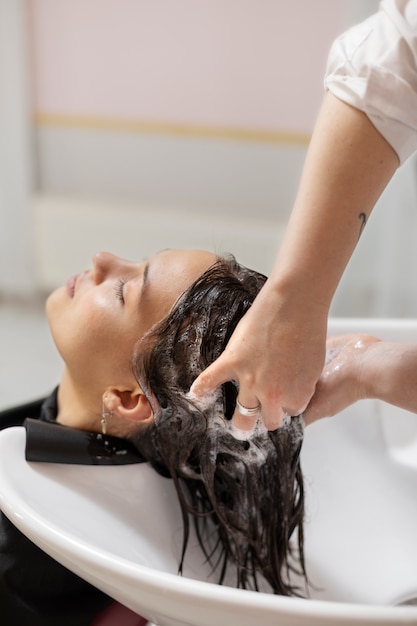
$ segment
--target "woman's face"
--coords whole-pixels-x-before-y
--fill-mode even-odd
[[[67,370],[74,381],[97,388],[120,384],[131,378],[130,359],[135,344],[152,326],[166,315],[176,300],[197,277],[216,261],[215,255],[206,251],[186,250],[166,250],[142,262],[133,262],[122,259],[106,252],[98,252],[93,259],[93,268],[70,278],[65,285],[52,293],[47,301],[46,310],[53,339],[66,365]]]

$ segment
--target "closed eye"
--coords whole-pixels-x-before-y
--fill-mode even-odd
[[[118,279],[117,283],[115,287],[115,293],[118,300],[123,304],[125,304],[123,289],[127,281],[123,279]]]

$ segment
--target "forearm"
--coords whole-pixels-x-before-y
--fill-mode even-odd
[[[363,397],[370,398],[376,398],[410,411],[417,413],[417,345],[385,342],[381,341],[368,347],[364,356],[360,377],[360,381]]]
[[[192,389],[198,394],[207,393],[226,380],[238,380],[240,404],[249,407],[261,405],[263,421],[270,430],[281,423],[283,412],[296,415],[304,411],[312,397],[324,363],[328,311],[336,288],[372,208],[399,164],[397,155],[363,113],[341,102],[329,93],[325,99],[313,134],[296,200],[286,234],[268,281],[257,296],[250,310],[240,322],[221,357],[200,376]]]
[[[282,292],[288,291],[302,293],[304,302],[329,306],[335,290],[373,207],[398,166],[399,162],[396,153],[375,128],[365,114],[347,105],[328,93],[323,103],[310,145],[298,192],[287,231],[270,278],[270,287]]]
[[[307,425],[319,419],[335,415],[356,402],[365,399],[378,399],[410,411],[417,413],[417,344],[397,343],[382,341],[373,336],[364,334],[333,335],[327,339],[327,359],[313,396],[303,416]]]

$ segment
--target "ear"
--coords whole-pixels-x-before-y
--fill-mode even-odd
[[[149,402],[140,388],[130,389],[125,389],[113,387],[106,390],[103,396],[103,403],[107,410],[112,411],[116,414],[125,419],[137,422],[150,421],[153,417],[153,413]]]

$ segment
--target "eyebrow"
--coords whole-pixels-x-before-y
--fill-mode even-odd
[[[147,288],[149,284],[149,268],[150,264],[148,260],[145,266],[143,274],[142,285],[141,287],[139,301],[141,301],[144,297]]]

